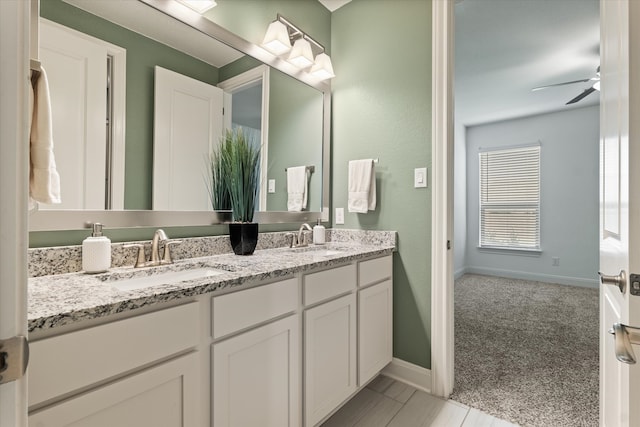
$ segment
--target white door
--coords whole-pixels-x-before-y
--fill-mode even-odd
[[[40,59],[47,73],[50,90],[53,129],[54,151],[57,167],[60,172],[62,203],[44,206],[45,209],[105,209],[106,139],[106,123],[107,49],[105,45],[81,36],[71,29],[41,19],[40,32]]]
[[[600,172],[601,182],[600,213],[600,271],[612,277],[622,271],[627,273],[640,273],[640,222],[637,215],[640,204],[640,170],[635,165],[640,157],[640,130],[637,125],[640,108],[640,87],[637,81],[630,81],[630,76],[637,76],[640,57],[640,3],[628,0],[601,0],[601,149]],[[616,322],[640,328],[640,296],[630,295],[628,279],[622,292],[613,277],[604,278],[600,290],[600,425],[608,427],[614,427],[638,425],[640,418],[640,366],[623,363],[617,360],[613,336],[608,332]],[[640,356],[640,346],[635,349]]]
[[[223,90],[216,87],[160,67],[155,66],[155,85],[153,206],[154,210],[212,210],[207,187],[207,161],[210,150],[219,140],[222,135],[223,125]]]
[[[19,335],[26,336],[27,322],[27,186],[28,164],[27,102],[28,74],[28,39],[30,2],[19,0],[0,1],[0,26],[2,33],[0,40],[0,58],[2,58],[2,69],[0,76],[0,143],[0,235],[1,246],[0,251],[0,341]],[[27,425],[26,417],[27,411],[26,378],[0,385],[0,427],[21,427]]]

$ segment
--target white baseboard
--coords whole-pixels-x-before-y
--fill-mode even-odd
[[[383,369],[381,373],[389,377],[402,382],[429,393],[431,392],[431,372],[430,370],[394,357],[390,364]]]
[[[468,272],[468,271],[467,267],[464,267],[454,271],[454,280],[456,280],[458,279]]]
[[[599,284],[598,280],[555,275],[518,271],[491,268],[472,266],[465,267],[465,273],[486,275],[504,277],[518,279],[537,281],[549,283],[568,285],[592,288],[598,288]]]

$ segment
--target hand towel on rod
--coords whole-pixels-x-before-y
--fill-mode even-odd
[[[354,160],[349,162],[348,179],[348,212],[365,213],[370,210],[375,210],[376,206],[376,189],[374,159],[363,159],[361,160]]]
[[[298,166],[296,167],[287,167],[287,186],[288,200],[287,205],[288,211],[301,211],[307,208],[308,179],[308,170],[306,166]]]
[[[60,179],[56,166],[53,150],[52,117],[49,88],[47,77],[45,70],[42,66],[34,86],[30,86],[29,94],[30,116],[30,163],[29,184],[30,204],[35,205],[34,201],[44,203],[61,203],[60,190]]]

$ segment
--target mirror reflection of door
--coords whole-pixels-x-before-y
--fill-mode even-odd
[[[153,210],[192,211],[212,210],[207,187],[207,164],[211,148],[217,144],[222,133],[223,92],[219,88],[161,67],[155,66],[155,73],[153,196]]]
[[[224,127],[228,129],[240,127],[250,140],[260,145],[260,184],[258,190],[258,200],[257,211],[267,211],[267,183],[268,161],[269,83],[269,67],[262,65],[235,76],[218,84],[224,91],[225,105]]]
[[[40,59],[47,74],[50,91],[53,129],[54,153],[60,175],[62,204],[42,205],[40,209],[89,209],[122,208],[124,197],[124,184],[122,180],[114,182],[105,181],[105,175],[114,169],[124,170],[124,136],[112,131],[114,124],[124,116],[124,105],[125,89],[124,78],[113,73],[123,73],[126,50],[55,23],[41,19]],[[110,85],[114,81],[120,85]]]

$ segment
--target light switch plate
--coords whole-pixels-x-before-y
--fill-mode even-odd
[[[414,188],[426,188],[427,186],[427,168],[415,168],[414,171]]]
[[[335,223],[338,224],[344,224],[344,208],[336,208],[335,213]]]
[[[269,179],[268,182],[268,193],[275,193],[275,179]]]

